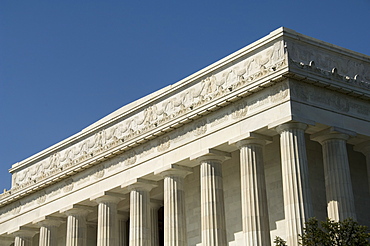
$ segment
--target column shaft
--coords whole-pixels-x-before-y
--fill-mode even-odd
[[[183,246],[187,245],[186,230],[185,204],[184,195],[184,177],[177,175],[169,175],[164,178],[164,239],[165,245],[170,246]]]
[[[325,177],[328,217],[336,221],[342,220],[349,218],[356,220],[356,214],[351,179],[346,145],[347,135],[341,134],[333,134],[326,139],[321,141],[323,152],[323,157]]]
[[[202,246],[222,246],[227,245],[226,238],[224,200],[223,191],[222,170],[221,161],[217,159],[210,159],[206,160],[201,160],[201,216],[202,238]]]
[[[15,237],[14,246],[32,246],[32,237],[28,236],[23,236],[19,235]]]
[[[67,216],[68,214],[67,223],[67,231],[66,242],[66,246],[86,246],[87,238],[87,233],[86,216],[88,212],[84,210],[80,209],[72,209],[66,212]]]
[[[284,206],[286,226],[286,237],[288,245],[298,245],[299,238],[299,234],[302,234],[305,223],[309,218],[313,216],[313,211],[310,191],[308,169],[304,132],[307,126],[301,123],[288,123],[278,126],[277,130],[280,134],[281,159],[282,171],[283,186]]]
[[[58,228],[61,222],[57,221],[53,221],[45,220],[46,221],[39,222],[40,228],[39,242],[39,246],[52,246],[57,245],[57,238]]]
[[[130,238],[130,246],[150,246],[150,234],[151,236],[150,227],[150,213],[149,194],[149,190],[141,189],[137,188],[130,191],[130,232],[129,230]]]
[[[95,199],[98,203],[98,220],[97,243],[98,246],[113,246],[117,245],[118,241],[118,232],[117,203],[119,202],[119,198],[107,196],[102,197]]]
[[[159,246],[159,240],[158,215],[158,211],[161,206],[162,202],[156,201],[158,202],[150,202],[150,210],[151,234],[151,245],[154,246]]]
[[[127,244],[128,238],[127,227],[128,213],[127,215],[125,211],[123,214],[119,214],[118,217],[118,219],[119,243],[118,245],[121,246],[128,246]]]
[[[255,246],[256,245],[270,245],[270,233],[268,217],[268,213],[265,181],[263,157],[263,145],[266,141],[254,139],[252,140],[245,140],[238,143],[240,150],[241,181],[242,217],[243,215],[243,230],[245,237],[245,245]]]

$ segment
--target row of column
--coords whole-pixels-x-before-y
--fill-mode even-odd
[[[287,245],[298,245],[298,235],[303,233],[302,229],[307,219],[313,216],[313,212],[308,174],[308,167],[304,133],[307,125],[300,123],[286,123],[275,128],[280,135],[281,158],[286,232]],[[270,245],[270,236],[263,159],[263,147],[269,139],[253,133],[246,138],[234,142],[240,150],[242,215],[243,231],[245,238],[245,245]],[[328,217],[335,220],[342,220],[349,217],[356,218],[346,145],[349,135],[332,131],[327,131],[311,135],[311,139],[320,142],[323,148],[323,157],[325,177]],[[222,162],[230,157],[230,154],[219,151],[210,150],[198,156],[194,156],[190,159],[197,159],[200,163],[201,203],[201,234],[203,246],[210,246],[227,245],[222,175]],[[189,168],[172,164],[154,173],[164,178],[164,245],[187,246],[184,192],[184,178],[191,172]],[[156,186],[155,182],[136,178],[131,184],[121,186],[130,191],[130,219],[129,240],[130,246],[142,246],[157,245],[158,240],[153,237],[159,233],[150,231],[157,227],[151,225],[152,221],[156,221],[155,214],[150,209],[150,190]],[[124,239],[118,236],[118,227],[122,231],[125,224],[117,220],[117,204],[120,200],[120,196],[106,192],[93,199],[98,203],[98,246],[116,245]],[[77,206],[61,212],[67,213],[67,246],[86,246],[86,216],[89,211]],[[54,234],[58,227],[58,221],[46,220],[40,223],[40,246],[56,245]],[[15,241],[15,246],[28,245],[29,237],[18,234]]]

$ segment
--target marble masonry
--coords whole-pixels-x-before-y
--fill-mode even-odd
[[[121,108],[74,135],[12,166],[12,188],[0,194],[0,246],[24,246],[29,245],[54,246],[158,246],[162,245],[175,246],[242,246],[271,245],[276,235],[286,239],[290,246],[298,246],[298,236],[308,218],[343,220],[350,217],[370,227],[370,57],[298,33],[286,28],[279,28],[263,38],[180,81],[142,98]]]

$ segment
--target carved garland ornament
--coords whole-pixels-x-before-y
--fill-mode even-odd
[[[194,109],[250,83],[287,65],[284,51],[283,42],[279,41],[270,47],[227,69],[223,72],[207,77],[180,93],[180,96],[177,94],[155,105],[149,106],[142,111],[125,119],[109,128],[103,129],[91,136],[77,143],[58,152],[54,153],[29,167],[14,173],[14,184],[13,188],[0,196],[0,198],[22,189],[71,167],[122,144],[132,139],[193,110]],[[129,152],[125,161],[125,165],[131,165],[136,162],[135,152]],[[207,126],[201,122],[194,131],[195,136],[202,134],[207,130]],[[169,142],[162,139],[157,151],[163,151],[169,148]]]

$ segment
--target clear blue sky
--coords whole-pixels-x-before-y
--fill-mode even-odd
[[[10,188],[11,175],[7,172],[11,165],[28,157],[68,137],[122,106],[185,77],[264,36],[281,25],[313,37],[366,54],[370,56],[370,0],[261,1],[238,0],[210,1],[158,1],[69,0],[57,1],[1,0],[0,5],[0,189]]]

